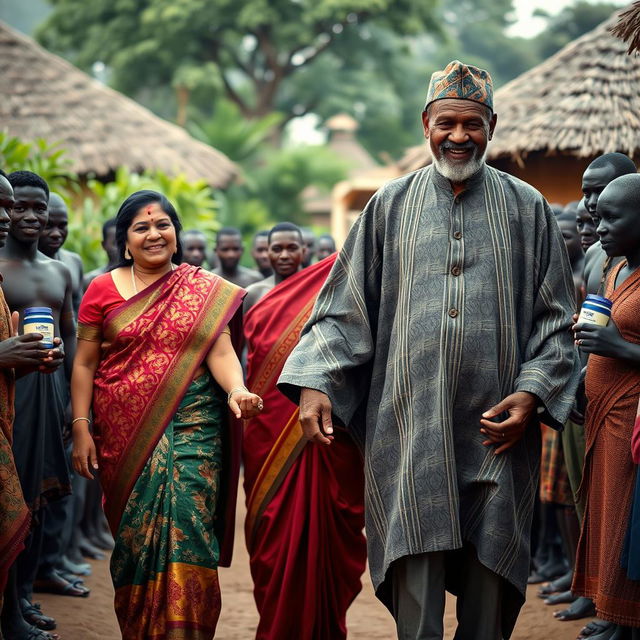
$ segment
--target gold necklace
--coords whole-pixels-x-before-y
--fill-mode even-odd
[[[134,265],[132,262],[131,269],[131,281],[135,296],[139,293],[136,284],[135,280],[136,276],[146,287],[153,283],[148,283],[141,278],[140,276],[135,273],[134,269]],[[171,271],[175,270],[175,265],[171,262]]]

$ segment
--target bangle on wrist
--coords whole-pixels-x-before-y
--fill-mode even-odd
[[[229,391],[227,398],[227,403],[229,403],[232,398],[233,394],[240,391],[244,391],[248,392],[248,389],[244,386],[240,386],[234,388]]]
[[[89,418],[85,417],[80,417],[73,419],[71,423],[72,425],[77,422],[80,421],[86,421],[89,425],[91,424],[91,420]]]

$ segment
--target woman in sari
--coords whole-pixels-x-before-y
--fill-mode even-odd
[[[262,400],[244,387],[241,367],[233,349],[227,325],[242,300],[245,291],[197,267],[181,263],[180,224],[173,206],[159,192],[139,191],[126,199],[116,218],[116,236],[122,266],[92,280],[79,310],[78,343],[72,378],[74,469],[89,479],[98,469],[105,496],[105,512],[116,541],[110,564],[115,590],[115,607],[123,637],[129,640],[212,639],[221,607],[217,571],[220,558],[220,532],[225,528],[221,504],[225,496],[234,506],[238,467],[232,477],[223,469],[224,447],[231,439],[226,423],[227,404],[236,418],[250,418],[262,410]],[[93,413],[93,437],[90,428],[90,409]]]

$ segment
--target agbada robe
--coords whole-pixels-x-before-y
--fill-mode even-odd
[[[574,401],[579,369],[569,328],[575,304],[573,282],[563,239],[547,203],[534,187],[486,165],[466,182],[466,190],[454,197],[449,181],[430,166],[390,182],[375,194],[356,222],[321,293],[299,343],[287,361],[279,381],[280,388],[295,400],[303,386],[327,393],[337,419],[348,427],[365,452],[366,526],[371,573],[378,597],[390,603],[384,580],[391,563],[402,556],[460,548],[464,540],[475,545],[480,561],[511,584],[505,604],[505,628],[511,627],[524,598],[529,565],[529,533],[539,470],[540,434],[536,419],[516,446],[496,457],[480,432],[480,415],[515,390],[535,393],[546,410],[546,422],[562,425]]]

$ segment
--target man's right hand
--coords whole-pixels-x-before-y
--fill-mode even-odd
[[[49,350],[43,348],[41,342],[43,336],[38,333],[30,333],[22,335],[18,335],[18,313],[14,312],[11,319],[12,331],[12,336],[0,342],[0,369],[12,368],[17,369],[37,369],[49,355]]]
[[[303,388],[301,392],[300,399],[300,412],[299,416],[305,438],[310,441],[319,444],[324,444],[329,445],[333,439],[333,429],[331,416],[332,408],[329,397],[324,393],[314,389]]]

